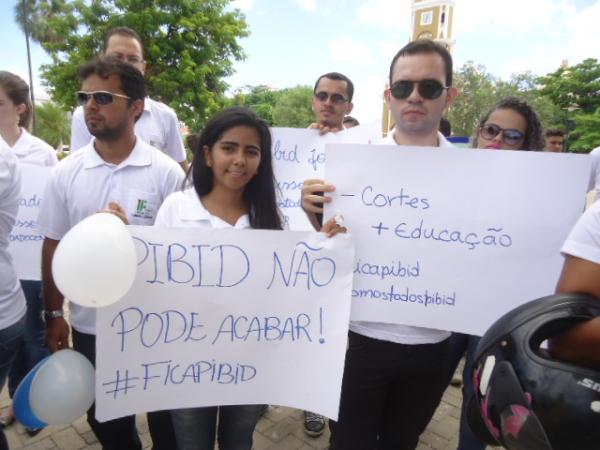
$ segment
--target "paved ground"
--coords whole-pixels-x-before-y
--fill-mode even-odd
[[[283,407],[271,407],[258,424],[254,436],[254,450],[297,450],[327,449],[329,436],[328,432],[316,439],[306,436],[303,431],[301,411]],[[51,426],[32,438],[27,435],[20,424],[13,425],[5,430],[11,450],[99,450],[101,449],[83,416],[69,426]],[[457,450],[458,429],[462,396],[459,388],[449,386],[440,405],[427,429],[423,434],[417,450]],[[151,442],[145,417],[138,416],[138,427],[145,449],[150,448]],[[9,403],[5,390],[0,397],[0,408],[5,408]]]

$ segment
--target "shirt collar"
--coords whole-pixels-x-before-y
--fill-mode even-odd
[[[218,217],[213,215],[205,208],[193,187],[185,189],[184,193],[186,201],[181,203],[179,209],[179,215],[182,221],[205,221],[209,222],[213,228],[234,228],[239,229],[246,228],[250,228],[249,218],[247,214],[241,216],[233,226]]]
[[[438,143],[437,147],[444,148],[455,148],[455,146],[450,142],[438,131]],[[395,127],[389,131],[387,135],[381,142],[384,144],[394,145],[398,145],[395,140],[394,135],[395,131]]]
[[[17,156],[25,156],[28,154],[31,143],[31,135],[27,131],[27,130],[21,127],[21,133],[19,137],[13,146],[12,149]]]
[[[84,168],[88,169],[104,165],[116,167],[120,168],[128,166],[148,166],[152,164],[152,151],[157,151],[144,142],[136,135],[136,142],[132,151],[128,157],[118,165],[116,166],[103,160],[94,148],[95,138],[92,139],[84,148]]]

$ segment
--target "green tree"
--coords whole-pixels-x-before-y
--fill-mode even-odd
[[[70,138],[70,121],[67,112],[61,107],[55,103],[50,101],[36,105],[37,126],[36,135],[43,140],[55,148],[59,148],[64,143],[68,143]]]
[[[59,43],[65,41],[65,35],[61,34],[61,29],[56,22],[56,19],[72,13],[73,7],[67,0],[18,0],[14,7],[15,18],[17,23],[24,32],[26,28],[30,34],[30,38],[35,41],[41,43]],[[27,20],[27,27],[24,25]]]
[[[593,113],[582,113],[575,117],[575,128],[570,137],[571,139],[570,150],[583,153],[587,153],[596,147],[600,146],[600,107]]]
[[[600,65],[596,59],[589,58],[574,66],[566,67],[561,67],[554,72],[542,77],[538,78],[538,83],[542,86],[540,90],[541,94],[550,98],[553,103],[565,111],[573,114],[577,112],[592,113],[596,112],[600,105]]]
[[[282,91],[275,90],[265,85],[259,85],[257,86],[246,86],[236,92],[233,98],[228,101],[228,105],[240,105],[245,106],[253,110],[260,117],[269,123],[270,126],[273,126],[273,111]]]
[[[566,116],[563,110],[552,102],[549,98],[541,94],[538,83],[538,79],[533,73],[528,71],[512,75],[508,81],[497,80],[495,87],[495,96],[497,100],[510,96],[516,96],[522,98],[530,104],[538,114],[545,129],[564,127]]]
[[[222,107],[224,100],[223,94],[226,88],[224,78],[233,73],[233,60],[244,59],[244,53],[237,40],[248,35],[247,24],[239,10],[225,10],[230,0],[95,0],[91,2],[80,0],[64,0],[64,9],[56,12],[49,22],[52,28],[63,39],[53,40],[40,35],[39,42],[52,58],[52,64],[42,66],[42,77],[54,100],[67,107],[74,105],[74,93],[79,87],[77,72],[80,65],[102,51],[104,35],[108,29],[117,26],[127,26],[136,30],[144,42],[149,95],[168,104],[176,110],[180,119],[194,129],[199,129],[209,116]],[[32,3],[38,5],[57,2],[40,1]]]
[[[454,79],[453,84],[459,91],[459,95],[450,109],[447,116],[452,126],[453,134],[461,136],[468,136],[472,135],[477,125],[482,114],[495,102],[494,87],[494,78],[487,71],[484,65],[475,65],[472,61],[468,61],[454,73]]]
[[[282,127],[307,128],[314,120],[314,116],[311,106],[311,101],[313,94],[313,89],[309,86],[298,86],[285,89],[280,92],[273,111],[273,126]]]

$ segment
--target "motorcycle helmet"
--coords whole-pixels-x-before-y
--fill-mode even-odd
[[[473,370],[474,392],[467,394],[469,423],[474,433],[483,441],[490,445],[501,445],[510,450],[600,450],[600,368],[591,368],[553,359],[541,344],[546,340],[561,333],[575,324],[600,316],[600,299],[578,294],[560,294],[542,298],[525,304],[509,312],[494,323],[482,338],[477,348]]]

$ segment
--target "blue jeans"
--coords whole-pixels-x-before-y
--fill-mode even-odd
[[[13,360],[23,337],[25,322],[25,317],[16,323],[0,331],[0,390],[2,389],[7,377]],[[8,450],[8,444],[1,426],[0,429],[0,450]]]
[[[25,326],[23,338],[11,367],[8,377],[9,396],[12,398],[16,389],[22,380],[27,374],[37,363],[50,354],[48,349],[45,345],[45,324],[41,317],[43,306],[41,294],[41,281],[21,280],[21,286],[25,295],[27,306],[27,312],[25,318]]]
[[[215,437],[217,433],[219,450],[251,450],[253,441],[253,433],[256,425],[264,409],[264,405],[235,405],[227,406],[180,409],[171,411],[172,418],[179,450],[214,450]],[[218,433],[216,432],[217,424],[217,414],[218,416]]]
[[[468,402],[473,392],[473,381],[471,376],[473,368],[475,353],[480,337],[476,336],[459,333],[452,333],[450,340],[450,348],[448,358],[447,384],[449,383],[462,357],[466,353],[466,360],[463,372],[463,402],[462,402],[458,450],[485,450],[486,444],[482,442],[474,435],[469,426],[466,413]]]

